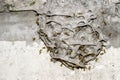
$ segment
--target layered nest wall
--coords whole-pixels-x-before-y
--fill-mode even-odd
[[[101,2],[97,1],[86,1],[82,0],[80,1],[76,0],[66,1],[68,0],[62,2],[58,0],[58,2],[55,0],[50,0],[47,4],[46,2],[42,10],[46,12],[42,13],[43,16],[39,16],[40,22],[38,25],[40,26],[40,30],[38,32],[40,36],[40,39],[43,41],[47,48],[50,52],[51,60],[54,62],[60,62],[65,66],[71,69],[77,69],[81,68],[84,69],[89,62],[94,60],[97,59],[98,55],[105,52],[104,50],[105,46],[104,43],[106,43],[105,34],[103,34],[104,28],[105,30],[108,26],[107,22],[105,20],[104,16],[103,16],[105,13],[103,8]]]
[[[58,19],[67,19],[69,23],[75,16],[58,15],[47,15],[46,18],[47,19],[45,25],[46,26],[41,26],[41,30],[40,28],[39,33],[41,40],[43,40],[43,41],[47,48],[50,52],[51,60],[55,62],[55,61],[59,61],[60,62],[67,67],[71,69],[77,68],[77,69],[81,68],[85,68],[87,64],[88,63],[93,60],[95,60],[100,53],[103,52],[105,46],[104,45],[105,40],[103,40],[101,36],[102,36],[100,32],[93,28],[91,25],[87,24],[83,21],[78,22],[76,26],[75,24],[75,27],[70,27],[73,25],[68,25],[65,23],[60,23]],[[80,18],[79,16],[78,20]],[[55,20],[57,19],[58,21]],[[83,15],[82,17],[84,17]],[[92,18],[91,19],[92,21]]]

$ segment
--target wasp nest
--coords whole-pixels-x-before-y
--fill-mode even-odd
[[[99,11],[99,5],[96,4],[100,4],[94,1],[95,2],[91,2],[88,0],[87,3],[83,0],[84,1],[76,0],[66,0],[66,2],[65,2],[61,0],[49,0],[49,2],[46,2],[44,6],[47,6],[47,8],[42,8],[44,9],[42,10],[47,12],[42,14],[44,15],[40,17],[41,23],[39,24],[40,26],[39,34],[42,41],[43,41],[47,48],[50,53],[50,54],[52,61],[58,61],[60,62],[67,67],[72,69],[77,68],[85,68],[88,63],[93,60],[95,60],[98,55],[103,51],[104,45],[105,39],[104,41],[103,35],[101,32],[100,27],[102,27],[103,26],[101,22],[102,22],[102,17],[101,19],[100,13],[96,12]],[[96,8],[93,8],[93,6],[96,6]]]

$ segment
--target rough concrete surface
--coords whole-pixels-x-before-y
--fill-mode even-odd
[[[26,42],[24,41],[17,41],[13,42],[5,41],[0,41],[0,80],[119,80],[120,78],[120,63],[119,65],[120,60],[120,56],[119,51],[120,53],[120,48],[116,48],[118,49],[112,47],[108,49],[106,54],[99,58],[98,62],[93,63],[91,70],[85,70],[87,71],[81,70],[75,70],[73,71],[63,66],[61,67],[59,63],[55,63],[50,62],[50,57],[46,50],[43,50],[41,55],[39,55],[39,49],[40,49],[44,46],[42,42],[39,44],[38,44],[35,42],[30,45],[26,45]]]
[[[120,5],[117,5],[118,12],[116,15],[114,8],[115,10],[113,2],[114,3],[119,2],[119,0],[102,0],[100,1],[104,1],[108,9],[105,11],[110,14],[103,15],[109,24],[108,28],[104,29],[103,27],[104,34],[108,34],[107,30],[108,31],[112,31],[115,33],[111,36],[110,41],[112,46],[106,49],[106,53],[100,56],[98,56],[98,61],[96,62],[94,61],[90,63],[92,69],[88,70],[84,70],[86,71],[79,69],[71,70],[67,68],[64,66],[61,67],[59,62],[55,63],[51,62],[49,53],[46,48],[42,48],[45,47],[44,43],[39,39],[39,35],[37,33],[39,27],[36,25],[37,16],[35,16],[35,12],[33,11],[12,12],[8,12],[10,11],[7,9],[14,10],[38,10],[38,12],[42,12],[43,6],[41,5],[45,5],[48,0],[0,0],[0,80],[119,80],[120,78],[120,30],[119,25],[120,27]],[[64,1],[65,0],[61,0],[61,2]],[[107,6],[108,4],[112,6]],[[62,2],[61,5],[63,5]],[[43,49],[42,50],[42,51],[39,50]]]

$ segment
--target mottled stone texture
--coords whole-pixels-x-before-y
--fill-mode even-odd
[[[38,27],[35,22],[36,19],[35,14],[34,12],[30,11],[26,11],[22,12],[14,12],[0,13],[0,41],[25,41],[25,40],[30,43],[32,40],[33,42],[33,38],[34,38],[38,39],[37,30],[38,32]]]
[[[6,4],[4,0],[0,0],[0,11],[4,11],[6,7],[5,6]]]

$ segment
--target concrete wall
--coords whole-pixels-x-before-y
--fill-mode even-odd
[[[36,17],[34,12],[30,11],[32,12],[28,12],[6,13],[0,13],[0,80],[119,80],[120,78],[120,53],[120,49],[119,47],[117,48],[112,47],[112,46],[106,50],[106,54],[99,56],[98,61],[96,62],[91,62],[92,66],[91,65],[91,70],[73,70],[75,71],[70,70],[63,66],[61,67],[59,62],[55,63],[52,62],[51,63],[49,54],[46,49],[43,49],[44,46],[45,46],[41,40],[39,38],[37,33],[38,27],[35,22],[37,17]],[[13,0],[16,2],[16,6],[21,6],[21,5],[25,6],[24,0],[23,1],[21,4],[19,1],[20,0]],[[39,50],[43,48],[42,52],[43,53],[39,54]],[[7,0],[5,1],[9,3],[11,2],[12,4],[12,0]],[[39,6],[33,6],[35,7],[26,8],[27,9],[33,8],[37,8]],[[42,3],[41,4],[45,2],[45,0],[44,0],[40,2]],[[24,7],[20,9],[26,9],[24,8]],[[28,1],[30,4],[29,0],[25,0]],[[17,5],[17,3],[20,3],[20,4]],[[34,4],[37,5],[38,3]],[[36,38],[35,39],[35,40],[32,39]]]

